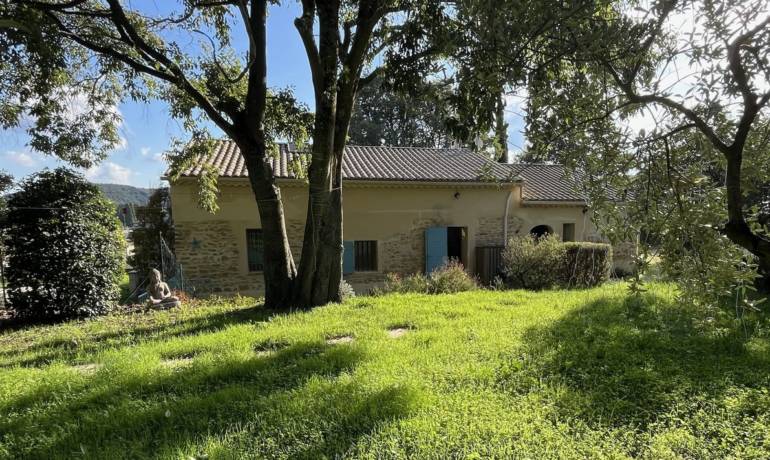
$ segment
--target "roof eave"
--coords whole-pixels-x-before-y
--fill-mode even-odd
[[[510,181],[469,181],[407,180],[375,179],[343,179],[343,184],[347,185],[360,187],[369,186],[392,187],[455,187],[484,188],[503,187],[507,185],[519,185],[525,181],[519,178],[515,178]],[[217,179],[222,183],[248,185],[248,176],[221,176]],[[306,181],[302,179],[286,178],[276,178],[276,184],[290,186],[294,185],[299,186],[305,185]],[[180,177],[177,181],[192,181],[197,180],[198,176],[185,175]]]
[[[587,202],[581,199],[579,200],[543,200],[523,199],[522,202],[524,206],[557,206],[561,207],[570,206],[587,206]]]

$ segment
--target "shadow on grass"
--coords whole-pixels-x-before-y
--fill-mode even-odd
[[[277,448],[310,458],[339,456],[355,444],[356,439],[373,429],[379,421],[400,416],[408,405],[409,391],[403,388],[387,388],[377,391],[363,389],[349,379],[338,385],[336,377],[353,370],[362,357],[356,347],[332,346],[322,343],[298,343],[269,354],[245,360],[206,361],[175,370],[158,369],[156,373],[137,376],[128,369],[114,372],[107,368],[92,377],[93,383],[79,392],[68,392],[68,388],[55,388],[11,402],[4,411],[12,415],[0,424],[0,444],[22,456],[45,458],[84,455],[88,457],[151,457],[164,453],[168,456],[194,455],[202,452],[179,453],[211,437],[219,440],[246,434],[241,443],[253,444],[268,440],[264,445],[253,445],[250,449],[269,451]],[[320,432],[320,436],[308,437],[309,432]]]
[[[268,310],[259,305],[254,307],[223,312],[168,322],[161,322],[151,326],[125,327],[120,330],[93,334],[83,339],[82,343],[69,339],[56,339],[37,342],[33,345],[21,350],[0,351],[0,369],[16,366],[33,367],[50,364],[54,360],[69,360],[82,353],[94,353],[106,348],[149,340],[163,341],[174,338],[213,332],[229,326],[251,322],[263,322],[275,316],[286,313]],[[129,324],[135,315],[143,322],[147,322],[143,313],[129,315],[119,315],[109,319],[115,321],[126,320]],[[33,357],[24,357],[21,353],[34,353]]]
[[[565,385],[568,392],[558,392],[556,404],[568,416],[581,418],[590,423],[598,422],[610,425],[629,424],[642,428],[676,405],[687,404],[695,397],[718,401],[728,388],[738,386],[761,388],[770,383],[770,357],[767,352],[747,347],[747,343],[739,333],[720,333],[717,327],[698,329],[694,320],[698,312],[690,312],[659,297],[648,296],[642,309],[634,310],[627,298],[626,303],[610,298],[602,298],[573,311],[547,327],[530,329],[525,336],[526,350],[533,364],[532,374],[524,377],[524,387],[536,385],[538,381],[554,386]],[[501,384],[512,387],[504,378]],[[513,381],[519,377],[508,375]]]

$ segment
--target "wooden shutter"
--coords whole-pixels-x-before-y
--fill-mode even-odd
[[[355,268],[355,241],[343,241],[343,274],[349,274],[354,272]]]
[[[425,230],[425,272],[429,273],[441,266],[448,260],[448,233],[446,227],[433,227]]]

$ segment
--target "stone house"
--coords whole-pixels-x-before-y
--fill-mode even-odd
[[[592,222],[588,205],[560,165],[499,164],[463,148],[442,149],[348,146],[343,161],[344,245],[343,277],[361,294],[382,282],[389,271],[404,274],[430,271],[448,258],[460,260],[471,273],[489,277],[489,266],[507,238],[523,232],[556,233],[566,240],[591,241],[600,239]],[[211,214],[197,207],[197,179],[203,164],[192,165],[170,188],[177,258],[183,269],[187,285],[202,293],[214,293],[259,295],[263,287],[260,221],[256,203],[248,182],[246,168],[236,145],[229,141],[218,141],[209,163],[219,172],[219,212]],[[288,236],[295,259],[300,255],[307,205],[307,187],[305,181],[294,178],[289,165],[299,156],[289,145],[282,144],[276,157],[271,160],[281,188]]]

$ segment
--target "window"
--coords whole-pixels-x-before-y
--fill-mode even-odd
[[[248,268],[249,272],[260,271],[264,270],[264,254],[263,256],[264,248],[262,229],[247,229],[246,232],[247,246]]]
[[[575,223],[564,223],[563,226],[562,237],[564,242],[575,241]]]
[[[355,271],[377,271],[377,241],[354,241],[355,264],[354,262]]]

